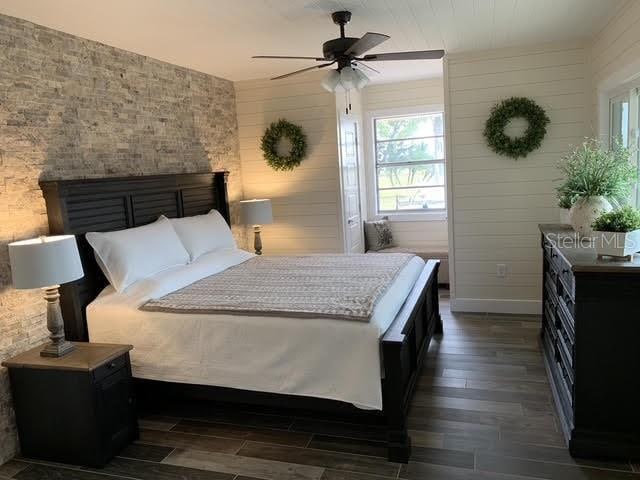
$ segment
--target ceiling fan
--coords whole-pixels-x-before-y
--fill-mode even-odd
[[[263,55],[253,56],[252,58],[287,59],[299,59],[314,60],[322,63],[272,78],[273,81],[316,69],[322,69],[337,64],[337,68],[323,81],[323,86],[332,92],[341,87],[348,91],[351,88],[360,88],[368,83],[368,77],[358,68],[361,66],[376,72],[378,71],[363,62],[432,59],[441,59],[444,55],[444,50],[435,50],[400,52],[373,54],[364,55],[366,52],[379,45],[391,37],[387,35],[369,32],[360,38],[350,37],[345,37],[345,26],[351,19],[352,14],[348,11],[339,11],[332,13],[333,22],[340,26],[340,37],[324,42],[323,47],[323,57],[277,56]]]

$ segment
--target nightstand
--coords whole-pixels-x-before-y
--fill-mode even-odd
[[[40,356],[41,347],[34,348],[2,363],[9,372],[22,456],[72,464],[102,467],[126,445],[138,437],[138,430],[129,354],[132,345],[124,345],[89,343],[74,343],[76,349],[64,357],[54,358]]]

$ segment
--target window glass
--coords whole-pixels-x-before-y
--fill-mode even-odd
[[[375,175],[377,194],[377,213],[412,212],[423,212],[431,210],[443,211],[446,207],[445,173],[444,129],[443,112],[424,114],[374,118]]]

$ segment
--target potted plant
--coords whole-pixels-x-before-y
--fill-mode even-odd
[[[558,206],[560,210],[560,224],[570,224],[570,217],[569,213],[571,208],[575,202],[576,198],[574,196],[565,194],[558,194]]]
[[[636,168],[630,161],[630,151],[614,139],[609,150],[596,139],[589,139],[561,160],[559,167],[565,178],[564,183],[557,188],[559,197],[569,197],[575,199],[570,211],[570,222],[574,229],[581,235],[588,235],[592,233],[591,225],[600,214],[613,209],[611,202],[617,205],[623,204],[630,194],[636,178]]]
[[[595,248],[598,256],[629,257],[640,250],[640,210],[629,206],[625,206],[619,209],[601,214],[593,223]]]

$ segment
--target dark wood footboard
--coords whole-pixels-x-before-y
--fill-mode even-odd
[[[433,334],[442,332],[442,323],[439,311],[437,275],[440,261],[429,260],[396,318],[381,341],[384,369],[384,378],[382,382],[383,402],[383,410],[388,422],[389,461],[407,462],[410,456],[411,440],[407,432],[407,415],[417,378]]]

